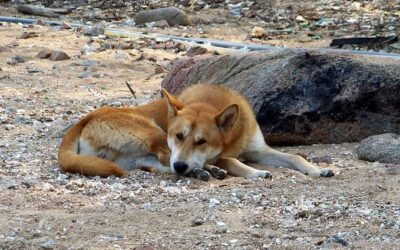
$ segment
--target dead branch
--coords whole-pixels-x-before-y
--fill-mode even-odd
[[[128,82],[129,81],[125,81],[126,84],[129,90],[133,96],[135,100],[137,99],[136,94],[137,93],[133,90]]]
[[[38,16],[42,16],[56,18],[62,16],[63,14],[67,14],[71,13],[71,9],[51,8],[47,8],[38,6],[30,5],[17,5],[17,7],[16,8],[18,12],[25,14],[30,14]]]

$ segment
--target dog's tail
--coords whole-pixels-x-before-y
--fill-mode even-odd
[[[98,176],[105,177],[113,175],[120,177],[125,176],[125,171],[115,163],[111,161],[105,160],[95,156],[81,155],[78,153],[79,149],[79,139],[82,131],[86,124],[91,120],[91,116],[87,116],[69,130],[64,137],[59,148],[58,159],[59,165],[62,170],[66,172],[75,173],[79,173],[84,175],[93,176]]]

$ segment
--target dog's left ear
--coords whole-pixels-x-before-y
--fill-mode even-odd
[[[172,95],[166,90],[163,88],[162,87],[162,91],[163,97],[165,97],[167,99],[168,109],[168,115],[169,119],[170,119],[176,116],[178,112],[179,109],[180,111],[183,107],[183,106],[177,99],[177,98]]]
[[[236,122],[239,115],[239,106],[236,104],[232,104],[224,109],[223,111],[216,116],[216,122],[219,129],[226,133],[230,131]]]

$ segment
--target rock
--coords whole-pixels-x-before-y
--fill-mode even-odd
[[[400,134],[386,133],[388,134],[383,134],[379,135],[371,136],[363,140],[360,144],[356,149],[356,153],[359,159],[369,161],[375,162],[375,161],[383,163],[393,163],[400,164]]]
[[[26,39],[36,37],[38,37],[38,34],[35,32],[25,32],[21,35],[20,39]]]
[[[306,19],[302,16],[298,15],[300,16],[297,16],[295,20],[298,22],[306,22]]]
[[[314,40],[309,36],[308,35],[303,33],[304,34],[299,35],[296,39],[298,41],[302,43],[310,42]]]
[[[6,52],[10,51],[7,47],[0,45],[0,52]]]
[[[165,72],[163,68],[164,67],[158,66],[156,67],[155,68],[155,72],[156,76],[158,74],[166,73]]]
[[[51,240],[51,239],[47,241],[41,244],[40,243],[40,248],[43,249],[52,249],[54,248],[54,244],[55,244],[54,240]]]
[[[201,55],[206,53],[209,51],[206,48],[198,46],[190,48],[186,53],[186,56],[192,57],[197,55]]]
[[[190,18],[184,11],[174,7],[169,7],[165,8],[161,8],[152,10],[148,10],[140,11],[134,18],[135,23],[138,24],[142,24],[164,20],[170,25],[185,25],[183,26],[191,25],[191,20]]]
[[[50,56],[50,60],[53,61],[58,61],[71,59],[70,58],[64,51],[60,51],[56,50],[54,52],[53,50]]]
[[[7,59],[7,64],[14,65],[25,62],[25,59],[22,57],[18,55],[16,55]]]
[[[42,59],[50,57],[50,56],[52,52],[52,50],[47,48],[43,49],[35,56]]]
[[[71,25],[65,22],[63,22],[61,23],[61,27],[62,31],[64,29],[70,29],[73,27]]]
[[[209,202],[209,208],[212,208],[221,203],[220,202],[220,201],[214,198],[211,198]]]
[[[86,26],[82,29],[82,33],[85,35],[90,36],[94,36],[103,35],[105,31],[105,27],[103,23],[99,23],[99,24],[92,26]]]
[[[332,164],[332,158],[330,156],[326,155],[325,156],[321,156],[319,157],[315,156],[311,158],[311,162],[316,163],[320,163],[324,162],[322,163]]]
[[[267,36],[267,32],[264,28],[257,26],[256,26],[252,29],[251,34],[251,36],[252,38],[256,38],[261,39],[266,37]]]
[[[305,54],[300,52],[285,51],[281,52],[253,52],[228,55],[206,57],[196,61],[191,58],[187,59],[176,59],[171,70],[162,81],[162,86],[172,93],[177,95],[183,88],[198,82],[217,84],[223,84],[238,91],[247,97],[255,112],[256,116],[267,142],[272,144],[291,145],[295,144],[338,143],[359,141],[371,135],[389,132],[400,133],[400,70],[400,62],[392,60],[378,60],[372,58],[339,54],[320,54],[316,52]]]

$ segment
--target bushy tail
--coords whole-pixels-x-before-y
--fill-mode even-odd
[[[100,176],[105,177],[113,175],[120,177],[124,176],[125,172],[123,169],[113,162],[96,157],[95,156],[81,155],[78,154],[78,145],[80,136],[83,129],[86,124],[90,121],[90,117],[86,117],[71,128],[66,134],[63,139],[59,148],[58,159],[59,165],[62,170],[66,172],[74,173],[78,173],[89,176]]]

